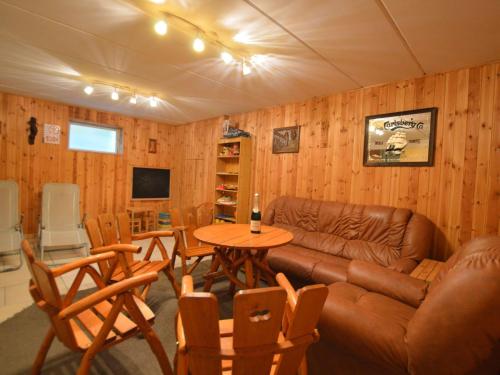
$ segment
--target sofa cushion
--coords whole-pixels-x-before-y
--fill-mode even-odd
[[[406,328],[416,309],[410,306],[376,293],[371,293],[362,288],[342,282],[329,285],[329,293],[318,326],[322,340],[332,341],[335,345],[355,353],[364,359],[397,369],[406,369],[408,359],[405,341]]]
[[[350,260],[332,255],[326,259],[318,262],[314,267],[312,273],[312,281],[315,283],[322,283],[328,285],[332,283],[342,281],[346,281],[347,277],[347,271]]]
[[[271,268],[275,271],[284,273],[288,276],[299,279],[305,282],[312,282],[312,272],[316,263],[326,256],[325,255],[317,251],[298,246],[290,245],[286,245],[270,249],[266,258]]]

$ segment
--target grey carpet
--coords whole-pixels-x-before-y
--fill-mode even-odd
[[[9,374],[29,374],[33,360],[49,327],[49,321],[45,313],[33,305],[0,324],[0,373],[5,375]],[[91,374],[161,374],[160,368],[145,339],[134,337],[96,355],[92,365]],[[147,303],[155,313],[156,317],[153,329],[158,334],[172,365],[175,354],[176,344],[174,325],[174,319],[177,308],[177,300],[170,284],[163,274],[152,287],[148,296]],[[71,352],[55,338],[48,353],[42,373],[57,375],[75,374],[79,366],[81,354]],[[232,299],[228,292],[228,280],[222,279],[214,284],[212,291],[216,294],[219,301],[221,319],[230,317],[232,313]],[[208,268],[208,262],[202,262],[193,275],[196,289],[201,290],[203,286],[203,279],[202,275]],[[176,270],[177,280],[181,280],[179,270]]]

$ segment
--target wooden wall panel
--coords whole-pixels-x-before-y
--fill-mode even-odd
[[[27,234],[36,234],[40,211],[41,191],[44,184],[48,182],[76,183],[80,186],[81,200],[81,214],[86,213],[91,217],[104,212],[117,212],[124,211],[126,207],[136,205],[161,208],[169,204],[164,201],[132,202],[129,198],[131,194],[131,165],[170,168],[172,176],[171,181],[171,196],[174,200],[179,191],[175,181],[180,180],[177,175],[178,155],[175,151],[178,128],[157,122],[133,118],[117,114],[77,107],[16,95],[0,93],[0,179],[13,179],[18,182],[20,189],[21,211],[24,215],[24,229]],[[68,151],[68,124],[70,120],[77,120],[112,125],[123,129],[123,154],[115,155],[87,152]],[[62,129],[61,145],[42,144],[43,123],[59,124]],[[35,145],[27,145],[27,122],[30,116],[35,116],[40,125]],[[156,154],[147,153],[148,138],[157,139],[158,150]]]
[[[286,195],[364,204],[378,204],[409,208],[425,215],[436,224],[434,257],[444,259],[462,243],[475,236],[486,233],[499,233],[500,123],[500,63],[423,77],[341,93],[321,98],[313,98],[304,102],[289,104],[231,116],[245,130],[249,131],[254,138],[254,151],[252,165],[252,192],[260,192],[264,207],[275,197]],[[435,161],[433,167],[363,167],[362,160],[365,116],[434,106],[438,108]],[[177,203],[187,206],[213,200],[216,149],[214,144],[221,133],[222,117],[180,126],[179,140],[183,171],[181,180],[182,192]],[[300,153],[296,154],[272,154],[272,128],[291,126],[296,123],[301,125]]]

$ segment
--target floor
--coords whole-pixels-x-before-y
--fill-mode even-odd
[[[13,271],[0,273],[0,323],[10,318],[32,304],[33,300],[28,290],[28,286],[30,274],[26,264],[23,258],[23,265],[20,269]],[[59,250],[49,251],[45,253],[45,263],[50,267],[55,267],[81,258],[85,256],[84,249],[72,249],[68,250]],[[56,279],[59,291],[63,296],[68,291],[78,271],[76,270],[63,275]],[[4,267],[8,265],[17,264],[19,257],[16,255],[0,256],[0,266]],[[151,240],[143,240],[141,241],[134,241],[134,244],[142,247],[142,252],[136,256],[142,258]],[[88,275],[86,276],[79,290],[94,287],[95,285]],[[162,240],[171,257],[173,245],[173,239],[169,238],[163,238]],[[161,259],[161,254],[157,251],[153,253],[152,260]]]

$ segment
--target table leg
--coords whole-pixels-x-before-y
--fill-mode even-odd
[[[246,287],[249,288],[254,288],[255,286],[255,281],[253,271],[253,257],[249,250],[249,252],[245,255],[245,267]]]
[[[237,275],[242,262],[239,262],[239,261],[242,255],[241,254],[241,250],[235,249],[233,255],[233,264],[231,272],[234,277],[237,278]],[[234,296],[236,284],[231,282],[229,288],[229,294]]]
[[[261,270],[263,275],[265,278],[269,286],[272,286],[277,285],[275,279],[275,274],[268,265],[266,260],[265,258],[267,254],[267,250],[261,250],[258,257],[257,256],[252,258],[252,261],[254,265],[257,269]]]
[[[220,265],[220,259],[217,253],[216,253],[211,265],[210,271],[205,275],[206,280],[205,283],[204,288],[204,292],[209,292],[213,283],[214,279],[214,275],[217,271]]]

